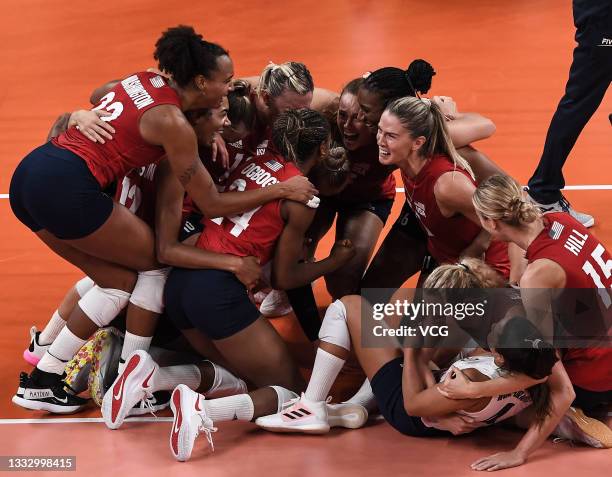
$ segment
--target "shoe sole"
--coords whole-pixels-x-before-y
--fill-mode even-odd
[[[356,404],[343,406],[342,413],[338,415],[332,415],[333,411],[328,408],[328,421],[331,428],[340,427],[350,429],[355,429],[363,427],[367,421],[369,416],[368,411],[361,405]]]
[[[32,400],[25,399],[16,395],[12,396],[12,402],[20,407],[25,408],[31,410],[40,410],[47,411],[54,414],[72,414],[82,409],[84,405],[70,406],[62,406],[44,402]]]
[[[602,422],[584,415],[583,411],[577,408],[574,412],[570,412],[568,416],[574,425],[584,434],[588,437],[597,441],[602,447],[607,449],[612,448],[612,430]]]
[[[256,420],[256,423],[259,427],[268,431],[279,433],[302,433],[314,435],[327,434],[330,430],[330,426],[316,425],[285,426],[263,425],[259,424]]]
[[[186,415],[190,418],[190,413],[185,413],[184,408],[186,397],[182,387],[185,385],[179,385],[174,390],[171,396],[170,402],[170,406],[173,413],[173,421],[169,439],[170,450],[174,458],[181,462],[189,460],[192,454],[195,438],[190,435],[191,425],[184,425]],[[176,435],[176,446],[177,450],[175,451],[173,439]],[[178,427],[178,433],[173,432]]]
[[[29,349],[25,349],[23,353],[23,359],[29,364],[35,367],[36,367],[39,362],[41,358],[29,351]]]
[[[592,219],[584,223],[583,222],[583,226],[586,228],[589,228],[595,225],[595,221],[593,217]]]
[[[128,413],[143,397],[139,397],[135,399],[125,400],[130,393],[126,392],[136,381],[141,383],[149,373],[141,373],[146,363],[151,359],[147,354],[144,358],[139,354],[133,354],[128,360],[123,372],[117,378],[113,384],[105,394],[102,403],[102,416],[106,425],[110,429],[118,429],[123,423]],[[120,399],[121,403],[114,420],[112,415],[113,407],[113,402],[118,401],[114,397],[118,392],[122,393]],[[123,386],[120,385],[121,380],[123,380]],[[153,373],[155,370],[155,363],[153,367]],[[121,386],[116,390],[117,385]]]

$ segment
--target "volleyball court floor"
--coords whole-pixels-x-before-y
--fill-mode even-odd
[[[323,437],[272,435],[245,423],[221,423],[215,438],[215,453],[205,450],[205,439],[199,439],[190,463],[175,463],[168,449],[169,413],[128,424],[116,431],[107,431],[96,408],[62,419],[39,412],[28,412],[11,404],[20,370],[29,370],[21,357],[31,325],[43,326],[67,290],[82,274],[46,249],[11,213],[7,197],[11,173],[25,153],[42,143],[53,120],[62,112],[86,106],[91,89],[109,80],[153,65],[152,47],[162,30],[180,23],[193,25],[199,33],[229,49],[238,76],[256,75],[269,62],[302,61],[309,67],[318,86],[338,91],[346,81],[382,66],[407,66],[414,58],[426,58],[437,71],[430,94],[453,96],[460,111],[476,111],[493,119],[498,129],[492,138],[476,145],[510,174],[525,184],[537,163],[550,119],[563,92],[574,44],[570,0],[458,1],[437,0],[333,1],[309,3],[294,0],[257,2],[165,2],[158,0],[105,1],[80,4],[50,0],[19,2],[2,0],[0,22],[2,85],[0,92],[0,345],[0,446],[2,455],[76,455],[78,473],[93,475],[133,472],[151,475],[286,475],[471,475],[469,464],[478,458],[514,447],[521,432],[492,427],[464,437],[431,440],[403,437],[382,421],[374,420],[359,431],[335,430]],[[612,244],[612,133],[607,115],[612,112],[612,96],[610,92],[577,143],[564,171],[569,188],[565,193],[576,209],[595,215],[595,233],[607,244]],[[522,467],[501,471],[506,475],[595,475],[606,471],[612,462],[612,452],[549,441]],[[291,315],[273,321],[308,366],[313,353]],[[348,392],[359,384],[360,374],[355,368],[344,374],[340,391]],[[320,280],[315,286],[319,306],[324,307],[331,301]],[[329,233],[316,255],[325,257],[333,240]],[[399,193],[389,223],[393,223],[404,197]]]

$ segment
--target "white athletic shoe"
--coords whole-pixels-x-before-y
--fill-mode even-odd
[[[264,299],[261,304],[259,310],[263,316],[268,317],[284,316],[292,312],[293,310],[289,302],[288,296],[284,291],[276,290],[272,290]]]
[[[255,422],[258,426],[269,431],[285,433],[294,433],[323,434],[329,432],[330,426],[328,419],[327,401],[316,402],[307,400],[302,393],[301,397],[289,402],[290,405],[278,413],[271,415],[258,418]]]
[[[604,423],[596,419],[584,415],[583,411],[578,408],[570,407],[553,432],[553,434],[563,439],[567,439],[574,442],[580,442],[595,448],[612,448],[612,430]]]
[[[37,330],[36,326],[32,326],[30,330],[30,343],[29,347],[24,350],[23,355],[24,360],[33,366],[36,366],[44,354],[52,344],[48,344],[42,345],[38,343],[41,332]]]
[[[203,405],[204,397],[188,388],[186,385],[180,384],[173,391],[170,403],[174,418],[169,440],[170,449],[175,459],[179,461],[187,461],[191,456],[195,440],[198,436],[200,432],[204,432],[213,452],[214,448],[212,437],[212,433],[218,431],[213,425],[212,420],[207,416]]]
[[[113,429],[119,428],[130,411],[137,403],[151,396],[150,387],[153,376],[159,368],[147,352],[141,350],[137,350],[128,357],[124,370],[117,378],[111,387],[104,396],[102,403],[102,414],[104,421],[108,428]]]
[[[581,223],[584,227],[588,228],[592,227],[595,223],[594,217],[588,214],[579,212],[574,209],[566,198],[562,195],[559,201],[548,204],[543,204],[536,201],[533,197],[529,196],[530,199],[543,213],[548,212],[565,212],[570,214],[575,219]]]
[[[362,405],[351,403],[339,403],[337,404],[327,404],[328,421],[330,428],[339,427],[355,429],[362,427],[367,422],[369,415],[367,409]]]

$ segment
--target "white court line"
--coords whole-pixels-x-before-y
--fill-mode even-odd
[[[64,424],[87,423],[104,423],[103,418],[51,418],[47,419],[0,419],[0,425],[7,424]],[[168,417],[133,417],[125,420],[125,422],[172,422],[174,418]]]

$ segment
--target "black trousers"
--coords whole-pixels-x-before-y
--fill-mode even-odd
[[[612,0],[573,0],[573,11],[577,46],[574,50],[573,59],[565,92],[552,119],[546,138],[543,153],[538,166],[529,182],[530,195],[539,202],[544,204],[556,202],[561,198],[561,190],[565,185],[562,168],[578,137],[587,123],[599,106],[612,80]]]

